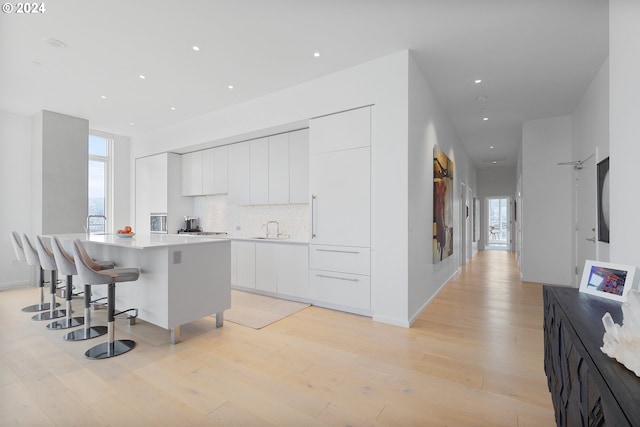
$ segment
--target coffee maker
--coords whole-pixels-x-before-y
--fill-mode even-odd
[[[199,226],[199,221],[198,217],[186,216],[184,218],[184,226],[183,231],[186,232],[200,232],[201,230]]]

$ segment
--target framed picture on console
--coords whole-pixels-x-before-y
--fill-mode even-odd
[[[626,296],[631,289],[638,289],[638,278],[636,266],[629,266],[598,261],[586,260],[579,290],[582,292],[622,302],[626,301]]]

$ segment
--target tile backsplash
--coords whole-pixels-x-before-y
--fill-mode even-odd
[[[228,204],[228,195],[215,195],[194,197],[194,211],[193,215],[198,217],[200,221],[200,227],[205,231],[225,231],[236,237],[245,237],[262,236],[266,233],[262,225],[271,220],[278,221],[281,233],[290,235],[292,239],[301,240],[309,240],[309,204],[268,205],[253,205],[243,206]]]

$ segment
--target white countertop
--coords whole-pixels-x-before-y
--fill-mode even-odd
[[[229,241],[231,239],[225,238],[218,238],[210,236],[198,236],[171,234],[137,234],[132,237],[119,237],[115,234],[93,234],[87,239],[86,234],[82,233],[76,234],[67,234],[55,235],[62,240],[72,240],[79,239],[84,242],[96,243],[121,247],[137,249],[154,248],[183,245],[204,244],[216,243]]]

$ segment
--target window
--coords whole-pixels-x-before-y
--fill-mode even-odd
[[[105,136],[93,133],[89,135],[88,145],[89,153],[88,176],[88,215],[101,215],[106,216],[110,211],[110,191],[109,184],[110,158],[112,139]],[[98,217],[96,218],[90,218],[89,226],[91,233],[100,232],[107,232],[106,225],[106,221],[102,218]]]

